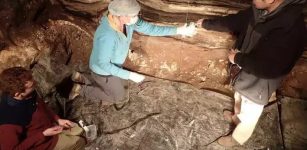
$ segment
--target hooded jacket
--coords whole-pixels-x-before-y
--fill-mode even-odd
[[[260,10],[253,7],[225,17],[221,17],[210,20],[205,20],[202,25],[205,28],[209,30],[214,30],[227,32],[231,32],[238,37],[234,48],[240,51],[235,57],[235,63],[239,65],[243,70],[239,75],[237,80],[235,83],[235,88],[239,93],[260,104],[265,105],[271,95],[279,86],[281,79],[288,73],[289,73],[301,55],[304,49],[304,45],[306,37],[306,30],[302,10],[306,1],[304,0],[285,0],[281,5],[269,14],[264,10]]]

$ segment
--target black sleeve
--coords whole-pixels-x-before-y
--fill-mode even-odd
[[[296,62],[300,57],[304,49],[304,35],[301,34],[303,30],[297,30],[297,28],[292,28],[292,31],[284,32],[279,32],[277,31],[269,35],[264,37],[260,40],[258,44],[250,53],[246,54],[241,53],[237,53],[235,57],[235,63],[242,67],[243,70],[247,72],[255,75],[261,78],[274,78],[279,77],[286,74],[291,71]]]
[[[236,14],[231,14],[227,16],[219,17],[212,19],[205,19],[202,24],[202,27],[208,30],[213,30],[223,32],[227,32],[240,33],[247,25],[249,21],[250,17],[252,17],[253,11],[252,13],[252,8],[248,8],[248,9],[240,11]]]

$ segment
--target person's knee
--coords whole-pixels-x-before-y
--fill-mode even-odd
[[[125,89],[124,89],[117,91],[114,96],[114,101],[118,102],[126,100],[128,96],[127,97],[127,93]]]
[[[81,137],[80,138],[77,142],[76,145],[76,150],[84,150],[87,142],[86,142],[85,138]]]
[[[74,137],[78,139],[73,142],[69,144],[72,144],[68,147],[71,147],[71,149],[78,150],[84,150],[86,145],[86,141],[85,138],[84,138],[80,136],[76,136]]]
[[[55,150],[74,149],[72,150],[84,150],[86,145],[86,139],[84,137],[80,136],[72,135],[60,134],[59,137],[59,139],[57,144],[54,149]]]
[[[114,101],[117,102],[125,101],[126,97],[125,95],[117,95],[116,97],[115,95]]]

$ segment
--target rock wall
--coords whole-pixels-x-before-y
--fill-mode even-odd
[[[231,93],[231,87],[224,83],[227,79],[227,65],[228,61],[226,57],[226,53],[232,46],[235,39],[228,33],[209,31],[202,29],[198,29],[198,33],[194,38],[171,37],[159,38],[143,36],[136,34],[132,48],[136,52],[130,55],[130,60],[127,67],[140,72],[162,78],[175,79],[184,82],[190,83],[201,88],[210,89],[226,93]],[[185,0],[187,1],[165,0],[159,0],[154,3],[150,1],[139,1],[142,5],[142,16],[147,20],[160,23],[182,25],[183,22],[195,21],[201,18],[213,18],[217,16],[223,16],[229,14],[235,13],[250,6],[250,1],[222,1],[224,0],[209,1]],[[280,91],[284,95],[306,99],[307,89],[303,87],[307,82],[303,76],[307,76],[307,71],[305,67],[307,65],[306,58],[306,54],[304,54],[295,67],[285,80]],[[307,14],[306,9],[303,13]]]
[[[99,19],[107,7],[109,0],[100,1],[96,0],[40,0],[30,1],[24,0],[14,1],[2,0],[1,19],[0,46],[1,50],[0,57],[0,70],[12,66],[20,65],[29,67],[33,64],[40,62],[39,58],[49,53],[55,57],[60,56],[59,58],[54,59],[55,63],[71,64],[67,67],[72,69],[76,66],[87,66],[88,58],[91,50],[93,34],[99,22]],[[198,29],[198,33],[195,37],[191,38],[177,36],[167,37],[150,37],[142,35],[136,33],[131,47],[132,51],[125,65],[128,68],[150,76],[188,83],[200,88],[209,89],[217,91],[231,95],[232,90],[225,82],[227,78],[227,65],[228,61],[226,55],[229,48],[231,48],[235,40],[233,36],[228,33],[209,31],[202,29]],[[217,16],[222,16],[233,13],[250,6],[250,2],[237,0],[231,2],[223,0],[208,1],[192,0],[138,0],[142,6],[141,15],[145,20],[164,25],[182,25],[186,22],[195,21],[201,18],[211,18]],[[306,98],[306,91],[305,84],[307,79],[303,78],[306,74],[306,53],[284,83],[281,90],[284,95],[300,98]],[[66,57],[61,59],[66,61],[59,61],[60,57]],[[64,45],[62,41],[66,41]],[[68,73],[64,73],[66,77]]]

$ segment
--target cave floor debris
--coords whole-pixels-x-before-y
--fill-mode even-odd
[[[223,119],[222,115],[223,109],[231,109],[232,103],[232,98],[212,91],[198,89],[188,84],[150,78],[150,82],[146,82],[142,87],[129,81],[129,91],[130,99],[128,104],[122,109],[118,111],[111,105],[100,105],[100,102],[91,102],[80,97],[74,100],[69,114],[69,118],[75,120],[82,119],[89,124],[97,124],[99,137],[89,145],[87,149],[120,150],[182,150],[225,149],[215,142],[219,137],[229,133],[231,126]],[[279,124],[279,115],[276,103],[266,108],[251,139],[243,146],[236,147],[233,149],[246,149],[281,148],[283,144]]]

